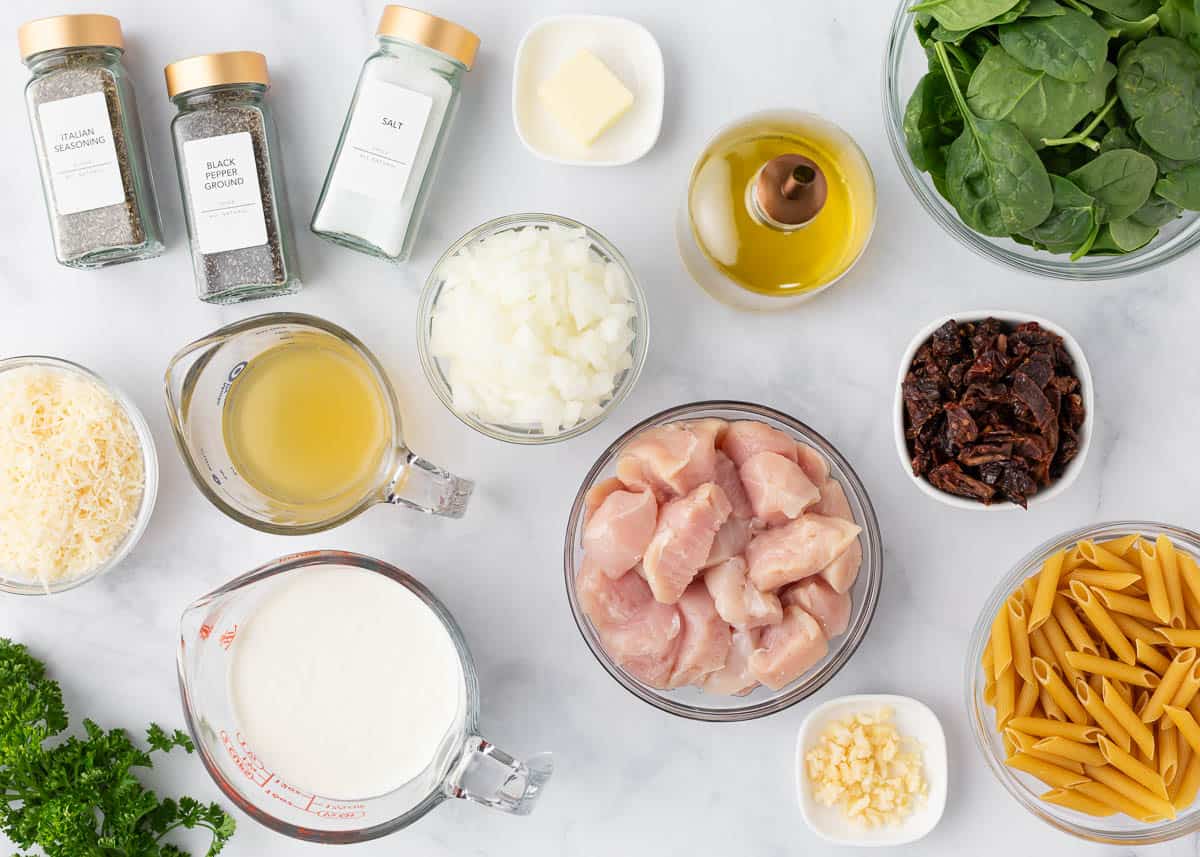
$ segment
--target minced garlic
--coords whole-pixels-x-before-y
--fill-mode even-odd
[[[899,824],[925,800],[928,791],[919,744],[914,739],[902,735],[892,723],[892,709],[883,708],[872,714],[858,714],[847,720],[834,722],[804,758],[815,801],[824,806],[838,806],[850,820],[870,828]]]

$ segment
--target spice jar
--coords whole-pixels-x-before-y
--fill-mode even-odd
[[[25,92],[56,257],[61,264],[78,268],[90,268],[154,257],[163,251],[159,214],[131,81],[122,63],[124,44],[119,20],[108,15],[82,14],[39,19],[25,23],[18,31],[20,54],[32,73]]]
[[[462,75],[471,68],[479,45],[478,36],[447,20],[403,6],[385,6],[377,31],[379,49],[366,59],[310,226],[314,233],[333,242],[398,263],[410,256],[433,179],[459,99]]]
[[[300,289],[299,271],[292,240],[276,128],[265,96],[270,84],[265,57],[257,52],[241,51],[197,56],[175,62],[165,68],[167,92],[178,110],[171,127],[199,298],[207,302],[227,304],[291,293]]]

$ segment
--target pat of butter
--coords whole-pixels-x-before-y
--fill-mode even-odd
[[[580,50],[539,87],[539,95],[556,121],[581,144],[589,146],[623,116],[633,104],[634,96],[603,62],[587,50]]]

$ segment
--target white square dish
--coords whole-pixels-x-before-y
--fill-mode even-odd
[[[665,93],[665,75],[662,51],[652,34],[643,26],[626,18],[591,15],[565,15],[546,18],[534,24],[524,36],[518,48],[514,65],[512,108],[515,129],[524,146],[537,157],[557,163],[580,166],[622,166],[643,157],[655,144],[661,130]],[[538,95],[539,85],[580,50],[588,50],[601,60],[634,95],[634,103],[626,115],[590,146],[581,145],[559,126]]]
[[[875,694],[840,697],[818,706],[803,721],[798,734],[796,758],[796,780],[800,809],[806,823],[822,839],[835,844],[865,847],[902,845],[919,840],[933,830],[944,812],[948,791],[948,767],[946,741],[939,719],[926,705],[907,696]],[[883,707],[892,709],[894,726],[902,735],[915,739],[920,745],[928,791],[927,799],[898,826],[874,829],[858,826],[846,818],[839,807],[825,807],[816,802],[805,768],[804,757],[832,722],[845,719],[859,713],[875,711]]]

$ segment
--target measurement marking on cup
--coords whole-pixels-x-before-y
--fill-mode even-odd
[[[205,623],[201,625],[199,632],[199,638],[203,641],[208,639],[211,635],[213,628],[212,624]]]
[[[219,636],[219,641],[222,648],[228,651],[236,638],[239,626],[235,623],[232,628],[225,631]]]

